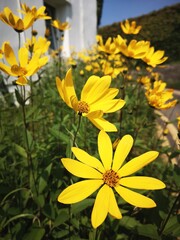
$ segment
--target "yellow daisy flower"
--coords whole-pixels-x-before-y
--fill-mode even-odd
[[[172,89],[166,89],[166,83],[161,81],[162,80],[157,80],[159,81],[154,81],[153,86],[146,89],[145,95],[148,101],[149,105],[157,109],[167,109],[173,107],[177,104],[178,101],[176,100],[171,101],[169,100],[173,99],[173,94],[174,90]]]
[[[131,160],[123,165],[123,164],[133,145],[133,138],[129,135],[125,135],[119,142],[117,146],[113,157],[112,143],[107,133],[100,131],[98,138],[98,150],[101,161],[78,148],[72,146],[72,151],[78,160],[67,158],[61,158],[62,163],[67,170],[74,175],[81,178],[87,179],[79,182],[78,182],[64,189],[58,197],[58,201],[65,204],[72,204],[83,200],[99,189],[95,201],[91,217],[92,226],[96,228],[103,223],[109,213],[113,217],[118,219],[123,218],[117,204],[114,192],[113,190],[121,196],[125,201],[134,206],[142,208],[151,208],[156,206],[156,203],[151,199],[127,188],[153,190],[165,188],[165,184],[161,181],[155,178],[142,176],[129,176],[156,159],[159,153],[155,151],[149,151]]]
[[[126,20],[124,24],[123,23],[122,21],[120,24],[121,28],[124,33],[127,34],[138,34],[140,31],[142,27],[143,26],[138,26],[136,25],[136,21],[129,22],[129,20]]]
[[[138,41],[133,39],[133,41],[132,39],[128,45],[126,45],[124,41],[122,45],[123,46],[119,45],[119,49],[125,56],[130,57],[136,59],[141,59],[146,56],[148,49],[149,51],[150,42],[148,41]]]
[[[113,99],[118,94],[119,90],[115,88],[109,88],[111,81],[111,77],[109,76],[99,77],[94,75],[90,77],[85,84],[81,92],[81,97],[79,101],[77,98],[72,78],[72,73],[70,68],[65,77],[62,81],[56,76],[56,82],[57,88],[61,97],[66,104],[71,108],[75,110],[78,114],[88,118],[98,129],[106,131],[118,131],[114,124],[111,123],[104,119],[103,116],[104,113],[109,113],[114,112],[120,109],[125,105],[125,101],[121,99]]]
[[[11,9],[7,7],[5,7],[3,12],[0,13],[0,20],[10,26],[17,32],[22,32],[32,26],[34,22],[34,17],[32,13],[30,12],[27,13],[24,17],[24,19],[19,18],[19,17],[12,13]]]
[[[37,38],[33,36],[31,39],[26,38],[28,39],[26,39],[25,47],[31,52],[35,53],[37,51],[41,51],[42,54],[46,53],[48,50],[50,45],[50,41],[48,41],[45,37],[41,37],[41,36]]]
[[[169,58],[167,57],[163,57],[165,52],[161,50],[155,51],[154,47],[150,47],[146,54],[143,58],[142,60],[148,64],[149,65],[153,67],[155,67],[160,64],[164,62]]]
[[[11,76],[17,77],[16,83],[20,85],[26,85],[28,82],[26,76],[31,76],[37,72],[40,68],[46,64],[48,60],[48,56],[42,57],[40,59],[41,53],[42,52],[38,51],[34,54],[30,60],[28,55],[29,53],[27,48],[23,47],[19,49],[18,54],[19,61],[17,60],[14,52],[12,48],[9,43],[5,43],[4,46],[4,56],[6,60],[9,65],[3,64],[5,63],[0,62],[0,70]]]
[[[48,17],[46,13],[45,12],[46,8],[45,6],[41,6],[38,10],[35,6],[32,6],[32,8],[29,7],[25,4],[21,4],[22,11],[21,12],[26,15],[27,13],[31,13],[34,17],[34,21],[36,21],[38,19],[42,19],[47,20],[52,18],[49,15]]]
[[[52,26],[56,28],[61,31],[64,31],[70,29],[70,26],[68,22],[61,22],[58,20],[53,20],[52,22]]]

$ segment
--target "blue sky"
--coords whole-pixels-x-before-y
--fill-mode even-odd
[[[177,3],[180,3],[180,0],[104,0],[101,22],[100,26],[102,26],[109,25],[115,22],[119,22],[129,18],[134,17],[141,16],[141,15],[149,13],[155,10],[158,10],[164,7],[173,5]]]

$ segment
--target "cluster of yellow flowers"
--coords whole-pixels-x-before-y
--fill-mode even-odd
[[[33,35],[31,39],[27,39],[23,46],[19,48],[18,53],[18,59],[15,53],[9,42],[4,42],[0,50],[0,60],[2,57],[4,62],[0,62],[0,70],[7,74],[16,78],[16,84],[20,85],[24,85],[28,84],[28,78],[38,72],[41,68],[47,64],[48,60],[48,56],[44,56],[48,50],[51,42],[46,39],[48,38],[42,37],[37,38]],[[5,7],[3,11],[0,14],[0,20],[11,27],[19,34],[24,31],[33,26],[34,22],[38,20],[38,19],[49,20],[52,18],[45,13],[46,8],[47,7],[43,6],[38,9],[34,6],[31,8],[25,4],[21,4],[20,12],[24,15],[24,18],[21,18],[14,14],[9,7]],[[63,31],[69,28],[69,23],[62,23],[58,20],[52,21],[52,25],[59,30]],[[32,28],[32,36],[34,32],[35,32]],[[3,63],[7,61],[7,64]]]
[[[138,176],[129,176],[148,164],[155,160],[158,156],[158,152],[154,151],[149,151],[135,158],[124,164],[126,158],[131,150],[133,143],[133,139],[130,135],[126,135],[118,142],[113,157],[113,147],[110,138],[106,132],[113,132],[117,131],[116,126],[105,119],[103,114],[117,112],[126,104],[122,98],[116,99],[119,89],[110,87],[112,79],[122,72],[128,70],[128,66],[124,65],[124,60],[123,56],[135,59],[140,59],[149,65],[153,67],[166,61],[167,57],[164,57],[164,51],[156,51],[150,45],[150,41],[141,41],[131,40],[129,43],[119,35],[115,38],[110,38],[104,43],[102,37],[98,36],[95,51],[98,55],[79,55],[84,62],[87,62],[86,70],[92,70],[97,73],[101,69],[105,76],[101,77],[93,75],[87,80],[81,92],[80,100],[78,98],[74,86],[71,69],[68,70],[64,79],[56,78],[57,89],[63,101],[80,116],[88,118],[99,130],[98,139],[98,150],[101,161],[77,147],[72,147],[72,151],[77,160],[69,158],[62,158],[62,165],[71,173],[76,176],[85,179],[66,188],[58,197],[58,201],[62,203],[69,204],[78,202],[86,198],[100,188],[95,200],[91,218],[93,227],[96,228],[103,223],[108,213],[118,219],[122,218],[113,190],[125,200],[132,205],[138,207],[151,208],[156,206],[155,202],[151,199],[127,188],[152,190],[165,188],[165,184],[161,181],[152,177]],[[9,42],[5,42],[2,46],[0,52],[0,57],[7,61],[7,65],[0,61],[0,69],[7,74],[16,78],[16,83],[20,85],[26,85],[28,81],[27,77],[31,76],[37,72],[48,62],[48,57],[43,55],[47,52],[50,42],[45,38],[39,37],[38,39],[33,36],[32,39],[27,39],[26,43],[18,50],[18,60]],[[51,19],[45,13],[45,6],[38,9],[35,7],[30,8],[24,4],[21,4],[21,12],[25,15],[22,19],[13,14],[11,10],[7,7],[0,14],[0,20],[12,27],[15,31],[19,33],[31,27],[36,20],[41,19]],[[146,96],[151,106],[161,109],[176,105],[176,100],[170,103],[165,104],[166,101],[172,98],[172,90],[165,90],[166,85],[162,81],[158,80],[154,82],[152,89],[150,85],[146,88]],[[136,34],[140,31],[141,27],[137,26],[135,22],[130,23],[126,20],[125,25],[121,24],[123,31],[128,34]],[[69,29],[69,24],[54,20],[51,24],[61,31]]]

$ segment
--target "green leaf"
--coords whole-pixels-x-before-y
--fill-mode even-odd
[[[80,202],[73,204],[71,208],[72,209],[72,213],[75,214],[76,214],[82,211],[88,207],[93,205],[94,201],[94,199],[89,198],[91,199],[86,199]]]
[[[25,102],[17,89],[15,89],[15,92],[16,98],[18,102],[21,106],[25,105]]]
[[[15,149],[16,152],[23,157],[27,159],[27,153],[25,149],[19,145],[15,143],[13,145]]]
[[[57,214],[59,214],[55,220],[53,226],[54,227],[56,227],[62,224],[68,220],[69,219],[69,215],[68,211],[63,209],[64,210],[59,210],[61,211]]]
[[[41,209],[44,205],[45,203],[45,196],[41,194],[41,195],[36,196],[38,197],[34,196],[34,200]]]
[[[46,187],[48,183],[48,179],[50,175],[52,167],[52,163],[50,163],[44,170],[41,175],[39,179],[39,193],[42,193],[43,191]]]
[[[164,232],[163,230],[163,235],[168,235],[176,237],[179,237],[180,235],[180,216],[174,216],[172,217],[171,217],[165,227]]]
[[[24,235],[23,240],[41,240],[43,237],[45,233],[45,229],[43,228],[39,228],[37,227],[35,228],[36,227],[32,228],[27,232],[28,233]]]
[[[18,219],[23,218],[36,218],[36,216],[32,214],[26,213],[22,213],[24,214],[20,214],[13,217],[8,220],[3,226],[3,228],[9,224],[11,222]]]
[[[160,239],[158,235],[157,228],[155,225],[151,224],[146,224],[138,226],[137,227],[137,231],[140,236],[143,236],[148,237],[152,239],[156,239],[156,240]]]

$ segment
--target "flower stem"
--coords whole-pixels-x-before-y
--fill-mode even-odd
[[[162,224],[158,232],[160,237],[161,235],[162,237],[162,234],[169,219],[178,201],[180,197],[180,193],[179,193],[176,198],[168,214],[166,218]]]
[[[30,145],[28,137],[27,122],[26,118],[25,101],[25,88],[23,85],[23,94],[24,104],[22,104],[23,121],[24,125],[25,134],[26,146],[26,150],[28,163],[29,179],[29,186],[30,184],[30,176],[32,172],[32,176],[33,180],[36,193],[38,196],[38,191],[36,185],[35,177],[33,167],[33,163],[32,158]]]

